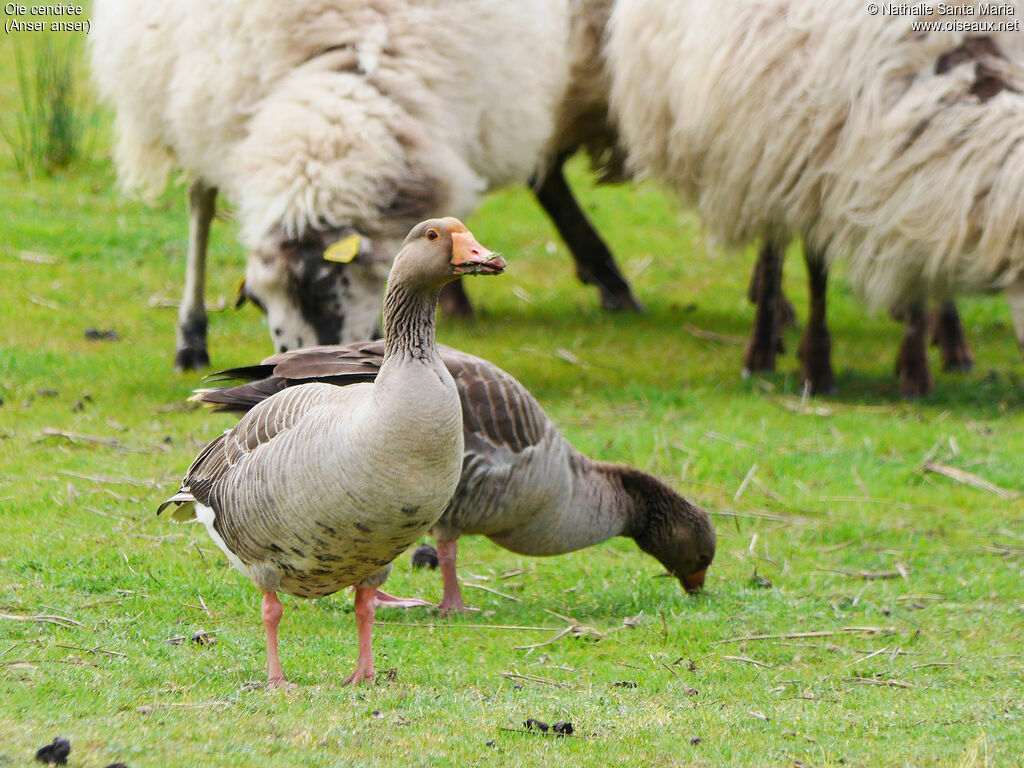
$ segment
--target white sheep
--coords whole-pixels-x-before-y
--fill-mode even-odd
[[[529,185],[536,198],[557,229],[575,261],[577,275],[582,282],[597,286],[603,308],[614,310],[640,311],[642,307],[618,267],[611,252],[575,200],[563,174],[563,167],[566,160],[582,148],[588,154],[601,182],[625,180],[624,153],[619,145],[617,132],[609,113],[608,94],[609,82],[604,56],[604,43],[613,0],[568,0],[570,22],[568,31],[569,73],[568,85],[556,110],[555,130],[547,154]],[[466,316],[472,309],[459,283],[453,283],[441,294],[442,307],[450,314]]]
[[[1020,25],[1011,17],[935,14],[921,17],[885,13],[870,16],[863,2],[822,3],[815,0],[619,0],[613,13],[609,45],[613,106],[634,167],[663,178],[699,208],[707,228],[727,247],[762,241],[762,255],[775,275],[763,288],[770,304],[775,301],[782,250],[793,236],[803,237],[810,275],[812,311],[802,345],[805,378],[815,392],[833,386],[823,300],[828,267],[842,262],[855,289],[873,306],[906,316],[908,330],[900,360],[901,386],[907,394],[925,394],[930,384],[923,355],[925,302],[969,291],[1007,290],[1012,307],[1022,307],[1024,293],[1024,38],[1019,31],[947,31],[992,22]],[[931,32],[913,29],[921,21],[942,24]]]
[[[368,338],[375,332],[382,282],[378,261],[386,261],[412,223],[436,213],[467,216],[488,188],[529,179],[544,154],[553,129],[555,109],[566,88],[568,15],[565,4],[534,0],[516,5],[470,0],[442,5],[426,1],[277,3],[270,0],[162,3],[151,0],[100,0],[93,11],[92,66],[102,93],[116,109],[118,167],[127,185],[160,190],[170,169],[182,167],[195,177],[189,200],[193,250],[202,242],[218,187],[237,205],[243,240],[251,250],[245,290],[265,307],[278,349],[324,341]],[[186,299],[178,363],[184,367],[205,363],[205,348],[189,349],[189,313],[198,314]],[[339,258],[355,257],[352,264],[325,263],[323,250],[338,240],[346,244]]]
[[[580,271],[601,286],[606,303],[635,304],[610,255],[568,194],[559,170],[566,146],[552,138],[558,113],[579,102],[569,89],[570,45],[588,28],[569,12],[591,4],[606,16],[608,0],[527,0],[518,3],[466,0],[441,4],[424,0],[306,0],[285,4],[264,0],[230,0],[210,6],[197,0],[169,3],[152,0],[97,0],[91,36],[93,71],[103,96],[116,109],[117,165],[125,185],[159,192],[172,168],[184,169],[194,178],[189,191],[190,241],[185,293],[179,316],[177,367],[188,368],[208,364],[203,294],[206,242],[219,188],[237,205],[244,243],[250,248],[245,293],[265,310],[277,350],[322,343],[337,343],[372,337],[378,320],[383,271],[402,236],[416,221],[435,215],[469,216],[488,189],[529,180],[538,169],[553,171],[538,178],[539,195],[546,190],[559,228],[583,233],[580,248],[592,251],[591,267]],[[324,261],[324,251],[339,242],[334,253],[348,264]]]

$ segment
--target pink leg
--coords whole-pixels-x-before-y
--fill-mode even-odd
[[[456,567],[457,540],[445,541],[437,540],[438,558],[443,580],[443,597],[441,602],[438,606],[442,613],[446,613],[454,611],[467,611],[476,610],[465,605],[459,586]]]
[[[288,687],[296,687],[285,680],[281,666],[278,653],[278,627],[283,614],[283,607],[274,591],[264,593],[261,610],[262,618],[266,634],[267,656],[267,686],[275,688]]]
[[[432,604],[427,601],[415,598],[400,598],[393,596],[378,589],[375,593],[376,601],[376,605],[382,607],[411,608],[411,607],[432,606]]]
[[[372,625],[374,618],[376,602],[376,589],[371,587],[357,587],[355,593],[355,612],[357,624],[358,646],[358,652],[355,670],[344,680],[343,685],[357,683],[367,680],[373,681],[375,673],[372,646]]]

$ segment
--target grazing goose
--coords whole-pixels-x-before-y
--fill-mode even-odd
[[[263,592],[262,615],[266,633],[268,686],[286,686],[278,655],[277,632],[283,609],[276,592],[316,599],[354,584],[359,656],[346,684],[374,677],[371,632],[377,595],[395,557],[422,536],[440,517],[458,484],[463,453],[463,433],[458,392],[435,344],[435,314],[440,288],[462,274],[500,274],[506,263],[482,247],[457,218],[424,221],[411,230],[395,260],[384,297],[384,337],[376,380],[342,388],[319,382],[288,389],[261,400],[237,425],[209,444],[189,468],[180,490],[160,507],[175,504],[174,520],[200,519],[231,562]]]
[[[691,593],[700,589],[715,552],[716,537],[707,512],[688,502],[659,479],[631,467],[590,460],[564,439],[530,393],[513,377],[490,362],[442,345],[439,354],[455,381],[461,398],[465,439],[465,453],[458,488],[443,516],[434,526],[444,586],[441,610],[466,610],[456,575],[456,542],[461,534],[484,534],[504,548],[526,555],[553,555],[581,549],[620,535],[633,538],[642,550],[656,557]],[[246,412],[280,391],[312,380],[340,385],[373,377],[386,359],[386,347],[377,341],[360,344],[309,348],[270,356],[260,365],[223,372],[225,378],[253,379],[248,383],[228,388],[200,390],[194,398],[222,410]]]

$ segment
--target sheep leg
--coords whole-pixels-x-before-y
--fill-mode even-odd
[[[474,313],[473,307],[460,278],[447,284],[442,288],[439,299],[439,303],[444,316],[460,320],[470,319]]]
[[[775,371],[776,353],[781,351],[781,337],[778,331],[777,318],[777,308],[780,292],[782,265],[782,251],[774,243],[766,242],[762,245],[757,264],[756,308],[754,326],[745,349],[743,375],[747,376],[756,371]]]
[[[264,593],[261,608],[261,613],[266,635],[267,655],[267,687],[276,688],[295,688],[284,677],[279,658],[278,649],[278,630],[280,621],[283,615],[283,607],[274,591]]]
[[[600,293],[602,307],[609,310],[642,311],[642,306],[633,295],[630,287],[617,266],[612,254],[577,203],[564,177],[563,166],[570,153],[563,153],[554,159],[542,177],[531,179],[531,188],[538,201],[555,226],[576,262],[576,273],[581,282],[597,286]]]
[[[437,540],[438,559],[443,581],[443,597],[438,607],[441,612],[445,614],[457,611],[464,612],[476,610],[465,605],[458,580],[456,566],[457,540],[445,541]]]
[[[831,362],[831,342],[826,319],[826,303],[828,268],[822,255],[814,252],[809,252],[805,245],[805,260],[808,274],[809,292],[809,314],[806,328],[800,344],[799,355],[802,362],[804,385],[811,394],[829,394],[835,392],[835,382]]]
[[[358,648],[356,666],[352,673],[343,681],[343,686],[368,680],[372,681],[375,675],[372,645],[372,626],[375,614],[376,600],[376,588],[357,586],[355,592],[355,611],[357,626]]]
[[[207,186],[201,179],[194,179],[189,187],[187,198],[189,221],[189,238],[184,291],[178,315],[175,369],[181,371],[209,366],[207,348],[207,317],[205,307],[205,266],[210,227],[214,213],[217,188]]]
[[[779,331],[796,327],[796,319],[795,308],[782,292],[781,281],[780,281],[778,302],[776,308],[777,312],[776,319],[776,324]],[[763,264],[759,258],[752,271],[747,294],[749,303],[757,305],[758,289]],[[781,347],[781,336],[779,336],[780,348],[776,351],[780,353],[784,351]]]
[[[926,396],[931,391],[932,385],[926,354],[927,326],[927,315],[923,301],[914,301],[908,305],[903,314],[904,324],[904,336],[897,364],[897,371],[901,395],[912,398]]]
[[[937,311],[932,314],[930,336],[932,344],[940,348],[943,360],[943,371],[969,372],[973,367],[974,360],[962,326],[955,302],[946,299]]]

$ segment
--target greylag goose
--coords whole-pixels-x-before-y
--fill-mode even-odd
[[[483,534],[502,547],[526,555],[554,555],[581,549],[620,535],[633,538],[643,551],[654,556],[690,593],[700,589],[715,552],[716,536],[707,513],[680,496],[664,482],[635,468],[592,460],[578,452],[560,433],[530,393],[516,379],[490,362],[439,344],[440,357],[456,382],[462,405],[465,449],[461,477],[451,502],[432,530],[437,541],[444,588],[441,610],[466,610],[456,575],[456,540],[463,534]],[[221,410],[245,412],[281,390],[314,381],[341,385],[373,378],[386,358],[386,346],[377,341],[345,346],[323,346],[273,355],[259,365],[222,372],[225,379],[252,379],[235,387],[199,390],[193,398]]]
[[[463,431],[458,389],[438,353],[435,340],[435,314],[440,288],[462,274],[500,274],[506,263],[481,245],[457,218],[425,221],[412,229],[395,259],[384,297],[384,337],[376,380],[342,388],[321,383],[286,389],[257,403],[236,426],[211,442],[191,465],[178,492],[160,506],[158,513],[173,503],[175,520],[199,519],[231,562],[263,592],[262,616],[266,634],[268,686],[287,686],[278,655],[277,636],[283,609],[276,592],[314,599],[354,585],[359,656],[346,684],[374,677],[371,633],[378,588],[387,577],[392,560],[436,523],[457,487],[463,456]]]

